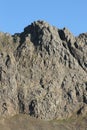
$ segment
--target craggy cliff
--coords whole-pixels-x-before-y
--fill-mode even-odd
[[[12,35],[5,33],[0,33],[0,116],[11,116],[20,113],[29,114],[29,115],[37,118],[49,120],[54,119],[65,119],[70,117],[74,115],[78,116],[81,115],[85,116],[87,113],[87,33],[82,34],[77,37],[75,37],[70,33],[68,29],[64,28],[65,29],[58,29],[54,27],[43,21],[37,21],[26,27],[22,33]]]

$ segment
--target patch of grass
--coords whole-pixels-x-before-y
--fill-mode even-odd
[[[66,119],[60,120],[55,120],[57,119],[50,121],[46,121],[45,119],[45,121],[38,119],[33,118],[35,117],[30,117],[29,115],[21,114],[17,115],[16,115],[12,117],[5,118],[1,120],[0,121],[0,130],[16,130],[14,129],[23,130],[47,130],[45,129],[50,130],[76,130],[74,129],[85,130],[87,127],[87,117],[84,118],[84,121],[82,117],[77,119],[78,118],[74,119],[70,118],[65,120]]]

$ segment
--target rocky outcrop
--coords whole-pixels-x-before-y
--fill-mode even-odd
[[[37,118],[44,119],[65,119],[74,115],[87,115],[87,34],[82,34],[77,37],[75,37],[70,33],[68,29],[64,28],[65,29],[58,29],[54,27],[43,21],[37,21],[26,27],[23,32],[19,34],[15,34],[12,36],[9,34],[0,33],[0,116],[11,116],[20,113],[28,114]]]

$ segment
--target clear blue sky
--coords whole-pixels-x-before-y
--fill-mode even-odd
[[[77,35],[83,32],[87,32],[87,0],[1,0],[0,3],[0,31],[4,32],[8,32],[12,34],[16,33],[17,32],[22,32],[25,26],[29,25],[32,22],[38,20],[44,20],[53,25],[59,28],[67,27],[74,35]]]

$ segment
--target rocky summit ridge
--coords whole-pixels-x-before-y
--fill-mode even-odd
[[[86,116],[87,112],[87,33],[80,34],[78,37],[73,36],[73,35],[69,30],[65,28],[61,29],[57,29],[56,27],[50,25],[46,22],[42,21],[37,21],[26,27],[22,33],[17,33],[13,35],[13,36],[7,33],[0,33],[0,117],[5,116],[10,116],[15,115],[19,113],[23,113],[37,118],[49,120],[56,119],[64,119],[68,118],[72,116],[80,116],[78,115]]]

